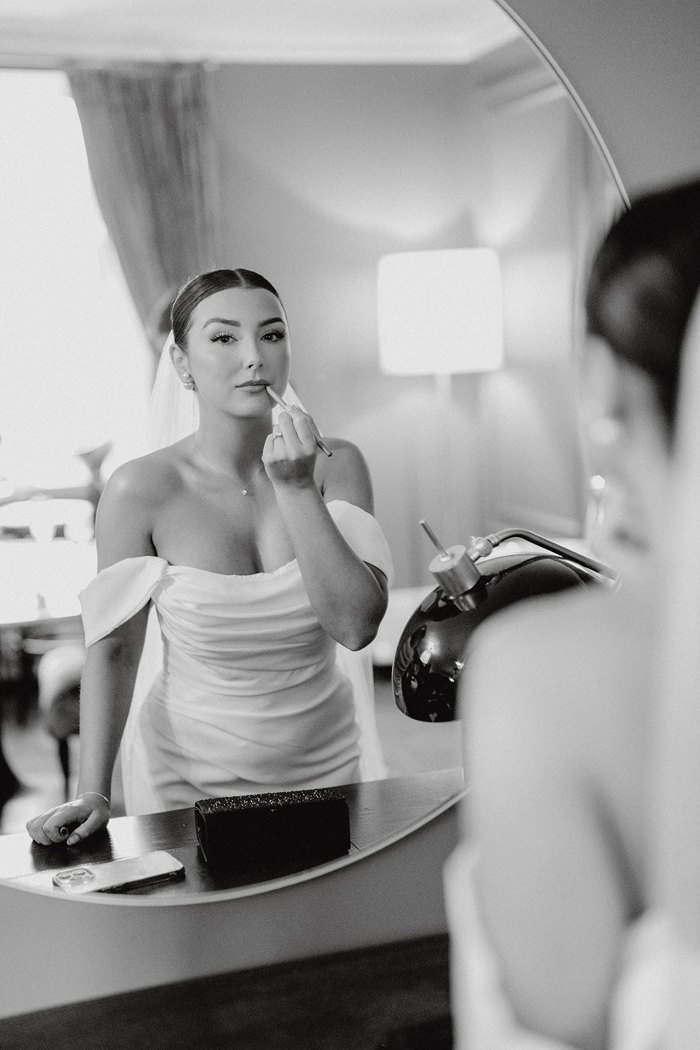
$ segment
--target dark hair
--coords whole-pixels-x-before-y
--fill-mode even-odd
[[[675,415],[683,338],[700,284],[700,179],[641,196],[613,224],[594,257],[586,294],[586,313],[589,332],[605,340],[613,352],[648,373],[654,381],[661,410],[672,432]]]
[[[171,286],[162,292],[152,306],[146,321],[146,332],[155,355],[159,357],[163,347],[163,343],[171,330],[171,310],[172,304],[178,291],[178,286]]]
[[[200,274],[187,281],[178,291],[171,308],[171,324],[176,344],[184,349],[186,339],[190,326],[192,313],[198,304],[214,293],[230,288],[257,289],[265,289],[273,294],[284,308],[279,294],[272,284],[263,276],[247,269],[217,269]]]

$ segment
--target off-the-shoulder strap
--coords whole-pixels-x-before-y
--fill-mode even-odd
[[[358,506],[342,500],[331,500],[327,506],[329,512],[342,535],[353,550],[363,561],[368,562],[380,569],[387,577],[390,585],[393,578],[393,564],[390,550],[381,528],[376,518]]]
[[[81,606],[86,647],[94,643],[128,620],[148,602],[166,571],[168,564],[165,559],[146,555],[122,560],[100,571],[79,595]]]

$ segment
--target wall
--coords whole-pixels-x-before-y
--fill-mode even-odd
[[[262,270],[281,289],[292,331],[294,383],[322,429],[355,440],[367,457],[374,481],[377,511],[395,556],[397,585],[432,583],[426,568],[432,552],[417,522],[425,516],[447,544],[513,522],[507,515],[519,512],[521,526],[575,534],[582,516],[577,438],[570,411],[571,289],[581,241],[574,225],[581,174],[570,157],[582,158],[583,131],[558,86],[555,104],[533,118],[517,114],[508,122],[494,104],[493,83],[524,69],[550,86],[551,79],[526,43],[518,42],[499,57],[470,66],[236,66],[220,68],[213,82],[225,208],[226,263]],[[380,256],[394,251],[469,246],[490,243],[510,253],[505,298],[516,284],[521,300],[532,294],[528,316],[507,316],[507,355],[521,368],[506,411],[518,405],[518,427],[498,427],[505,410],[499,397],[487,399],[488,418],[479,410],[488,384],[479,376],[456,376],[451,406],[438,393],[430,377],[386,377],[377,370],[376,269]],[[502,220],[517,211],[515,232]],[[558,315],[550,306],[556,300],[564,305]],[[532,134],[517,132],[524,119]],[[528,371],[528,357],[539,366]]]
[[[585,509],[585,473],[576,421],[574,359],[583,339],[584,323],[577,307],[590,249],[622,201],[562,87],[539,65],[492,77],[482,85],[490,187],[489,202],[479,222],[480,237],[498,251],[503,278],[506,357],[505,368],[482,378],[480,435],[484,468],[480,495],[488,531],[515,525],[554,537],[580,536]]]
[[[433,384],[424,378],[389,378],[378,372],[376,338],[376,266],[381,254],[413,248],[456,247],[474,243],[474,214],[482,205],[484,185],[478,151],[473,155],[468,143],[481,139],[479,112],[471,98],[469,73],[460,67],[269,66],[223,67],[214,84],[222,157],[225,199],[229,202],[225,239],[232,258],[271,277],[283,295],[291,322],[294,384],[323,431],[353,439],[366,455],[374,481],[376,508],[394,551],[398,583],[416,583],[429,553],[417,521],[442,501],[437,451],[442,422],[436,417]],[[477,502],[475,475],[466,469],[459,488],[470,507]]]
[[[700,51],[700,4],[693,0],[525,0],[497,1],[530,29],[564,73],[594,121],[630,195],[675,179],[682,179],[700,173],[700,134],[697,127],[700,110],[700,78],[698,74],[698,55]]]

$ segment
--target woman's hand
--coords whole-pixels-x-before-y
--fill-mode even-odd
[[[303,488],[314,485],[314,470],[318,448],[316,442],[317,428],[311,417],[296,405],[290,405],[288,411],[281,411],[277,422],[268,436],[263,449],[262,459],[267,475],[273,483],[282,483]]]
[[[42,845],[65,843],[73,845],[81,841],[107,825],[110,817],[110,806],[105,798],[95,792],[86,792],[73,801],[53,808],[28,821],[26,825],[27,830],[34,841]]]

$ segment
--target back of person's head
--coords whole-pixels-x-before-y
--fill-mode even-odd
[[[662,412],[671,430],[675,417],[681,350],[688,321],[700,284],[700,179],[641,196],[615,221],[594,257],[586,297],[588,332],[603,339],[613,352],[649,374],[654,382]]]
[[[183,285],[174,300],[171,311],[172,328],[176,345],[184,348],[192,314],[197,305],[213,294],[231,288],[254,289],[263,289],[272,293],[284,308],[279,294],[273,285],[263,276],[253,271],[241,268],[235,269],[217,269],[197,275]]]

